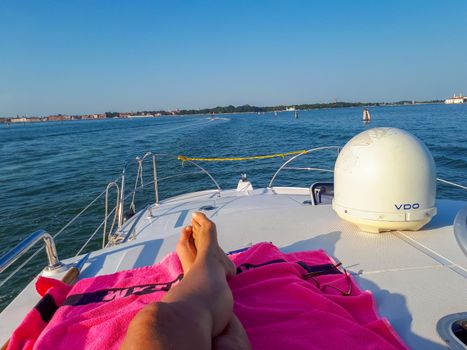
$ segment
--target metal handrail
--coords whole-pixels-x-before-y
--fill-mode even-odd
[[[198,164],[192,161],[188,160],[184,160],[184,162],[190,163],[198,168],[204,173],[212,180],[216,187],[218,192],[218,195],[219,197],[222,190],[219,184],[218,183],[210,173],[204,168]]]
[[[319,168],[313,167],[284,167],[283,170],[295,170],[312,171],[318,171],[325,172],[334,173],[334,170],[330,169]]]
[[[132,197],[132,205],[134,205],[134,195],[138,187],[137,185],[139,179],[141,182],[141,187],[143,187],[142,170],[144,160],[150,157],[152,158],[153,180],[155,196],[155,205],[159,206],[159,197],[157,171],[156,156],[170,156],[176,158],[176,155],[165,153],[160,153],[146,152],[142,157],[138,157],[131,159],[126,162],[121,174],[120,197],[118,203],[117,218],[118,216],[117,223],[118,221],[117,230],[122,228],[124,221],[124,214],[125,200],[128,196],[125,196],[125,188],[126,174],[129,166],[136,162],[138,165],[138,172],[134,188],[131,193]],[[218,196],[220,196],[221,191],[221,187],[212,175],[205,168],[190,160],[185,160],[183,161],[196,167],[209,177],[216,187]]]
[[[0,273],[5,270],[24,254],[42,237],[46,243],[45,246],[49,260],[49,265],[46,269],[51,269],[56,265],[57,268],[61,266],[57,256],[57,252],[54,243],[53,238],[58,236],[71,225],[100,198],[105,195],[107,197],[108,188],[115,186],[117,189],[118,204],[108,214],[104,216],[104,219],[79,252],[80,254],[84,248],[95,235],[99,229],[106,224],[110,216],[114,213],[116,209],[120,209],[120,201],[122,193],[122,190],[118,191],[118,186],[115,182],[121,179],[117,178],[116,180],[111,182],[104,191],[98,195],[53,236],[41,229],[36,231],[17,246],[0,258]],[[157,172],[152,173],[156,176],[156,182],[152,181],[145,183],[144,187],[154,184],[156,193],[156,204],[158,204],[159,198],[158,196],[157,183],[161,181],[176,177],[203,173],[207,174],[212,179],[208,171],[198,165],[198,167],[201,171],[185,173],[167,176],[161,178],[157,178]],[[0,282],[0,286],[1,286],[12,277],[27,263],[41,251],[45,247],[42,247],[37,250],[23,263],[5,279]],[[21,252],[16,258],[10,259],[10,253],[22,247],[23,245],[32,240],[31,246],[28,247]],[[148,151],[143,158],[146,158],[150,155],[154,155]],[[134,193],[130,193],[123,197],[126,199]],[[109,235],[112,235],[112,227],[108,232]],[[37,238],[35,235],[40,236],[42,234],[45,236]],[[217,185],[219,192],[221,188]],[[135,191],[139,191],[138,187]]]
[[[467,190],[467,186],[464,186],[447,180],[440,178],[436,178],[436,180],[442,183],[453,186],[453,187],[457,187],[462,189]]]
[[[44,242],[49,264],[46,268],[47,270],[52,271],[62,266],[62,264],[58,258],[58,257],[53,237],[43,229],[39,229],[31,234],[8,252],[1,257],[0,258],[0,272],[2,272],[27,252],[33,246],[42,239]]]
[[[39,248],[24,261],[16,269],[0,282],[0,287],[2,286],[45,248],[47,253],[49,264],[45,269],[54,270],[63,266],[59,260],[54,242],[54,238],[58,237],[61,233],[71,225],[100,198],[107,192],[104,191],[99,194],[84,208],[76,215],[53,236],[41,229],[34,232],[15,247],[7,253],[0,257],[0,273],[4,271],[29,250],[35,244],[43,238],[45,245]],[[130,164],[135,161],[142,161],[151,156],[153,163],[153,173],[154,181],[146,182],[141,188],[154,184],[155,190],[155,204],[159,205],[158,182],[171,178],[204,172],[217,187],[218,195],[220,195],[221,189],[218,183],[208,171],[198,164],[192,161],[186,160],[185,162],[192,164],[198,168],[201,172],[194,172],[178,174],[160,178],[157,177],[156,158],[156,153],[147,152],[142,158],[138,157],[126,164],[122,175],[123,185],[124,187],[124,176],[127,169]],[[313,168],[286,167],[288,164],[302,155],[320,150],[331,149],[341,150],[339,146],[329,146],[314,148],[303,152],[289,159],[276,171],[269,184],[270,189],[281,170],[304,170],[333,172],[329,169]],[[120,190],[118,204],[104,219],[79,252],[80,253],[113,213],[116,210],[123,210],[121,198],[126,199],[134,193],[131,193],[125,196],[123,186]],[[123,240],[126,241],[133,235],[136,225],[148,208],[147,206],[134,221],[132,226]],[[467,186],[462,185],[437,177],[437,181],[467,190]],[[170,156],[177,157],[172,154],[159,153],[157,156]],[[112,234],[112,227],[108,234]],[[114,182],[119,181],[119,176]],[[117,244],[122,242],[118,240]],[[138,187],[135,191],[140,190]]]
[[[107,234],[107,222],[109,214],[108,213],[108,194],[110,189],[114,187],[116,188],[116,203],[115,208],[111,211],[114,213],[114,217],[113,217],[111,226],[108,233],[109,239],[113,231],[114,225],[116,221],[117,217],[117,213],[116,208],[118,208],[120,195],[119,192],[120,192],[119,187],[117,183],[113,181],[108,184],[106,188],[105,197],[105,210],[103,226],[102,248],[106,247],[105,246],[105,241]]]
[[[142,168],[144,160],[148,157],[152,155],[153,163],[153,178],[155,189],[155,201],[157,206],[159,198],[158,195],[157,173],[156,162],[156,154],[151,152],[146,152],[142,157],[138,157],[131,159],[126,162],[122,171],[121,179],[120,194],[120,199],[118,205],[118,209],[117,213],[118,217],[118,222],[117,229],[120,230],[123,224],[124,217],[124,213],[125,193],[125,189],[126,173],[130,165],[136,162],[138,165],[138,172],[135,184],[135,187],[132,193],[135,193],[137,188],[137,184],[141,175],[141,184],[142,182]],[[134,196],[133,198],[132,204],[134,201]]]
[[[72,224],[85,212],[100,198],[106,193],[103,191],[99,194],[88,204],[77,214],[69,221],[56,233],[51,238],[56,239],[60,235]],[[4,285],[21,270],[36,256],[40,253],[45,246],[41,246],[24,261],[17,267],[6,277],[0,282],[0,288]],[[118,177],[115,181],[119,181]]]
[[[281,171],[291,162],[305,154],[310,154],[310,153],[322,150],[331,149],[336,149],[338,153],[341,148],[340,146],[325,146],[323,147],[319,147],[310,149],[302,152],[290,158],[283,163],[275,173],[271,179],[269,183],[268,188],[271,189],[273,188],[273,183],[276,178]],[[309,168],[310,170],[314,169],[313,168]]]
[[[187,175],[203,174],[203,172],[201,171],[195,171],[193,172],[188,172],[172,175],[167,176],[160,178],[157,179],[157,182],[159,182],[170,179],[178,177],[189,176]],[[140,186],[131,192],[125,195],[125,200],[126,200],[131,197],[133,197],[133,193],[144,190],[147,187],[154,184],[154,181],[148,181],[150,182],[145,182],[143,186]],[[161,203],[159,202],[157,203],[153,203],[157,206]]]

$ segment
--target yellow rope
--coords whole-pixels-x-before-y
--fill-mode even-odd
[[[181,155],[178,156],[177,159],[183,162],[184,161],[241,161],[259,159],[266,159],[278,157],[282,157],[283,158],[290,155],[294,155],[302,153],[309,153],[305,150],[302,150],[298,151],[294,151],[290,152],[273,154],[269,155],[261,155],[245,157],[235,157],[213,158],[206,158],[192,157],[188,157]]]

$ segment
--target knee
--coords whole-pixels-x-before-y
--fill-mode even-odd
[[[229,322],[229,323],[220,335],[214,338],[213,339],[212,344],[213,350],[251,350],[251,346],[248,337],[244,328],[238,318],[234,315]]]
[[[246,335],[238,334],[222,334],[212,339],[212,346],[213,350],[251,350],[251,346],[248,338]]]
[[[188,305],[176,303],[154,302],[147,305],[136,314],[132,321],[133,324],[144,328],[157,329],[164,329],[168,327],[171,327],[175,324],[179,324],[191,319],[192,314],[189,310],[192,305]]]
[[[164,305],[160,305],[164,303],[155,302],[147,305],[138,312],[135,316],[131,322],[132,326],[142,327],[146,328],[147,327],[156,327],[158,323],[160,323],[162,317]]]
[[[156,349],[157,333],[157,328],[161,318],[160,311],[161,307],[156,303],[152,303],[147,305],[138,312],[130,322],[126,335],[122,344],[120,350]]]

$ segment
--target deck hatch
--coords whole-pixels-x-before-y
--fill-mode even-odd
[[[437,324],[437,330],[442,339],[447,343],[450,349],[455,350],[462,349],[466,349],[467,345],[467,312],[462,312],[448,315],[440,319]]]

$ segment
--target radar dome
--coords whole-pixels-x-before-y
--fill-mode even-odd
[[[332,205],[334,210],[342,219],[357,224],[363,231],[378,232],[394,230],[417,230],[427,224],[436,213],[435,201],[436,193],[436,172],[433,157],[425,145],[418,139],[406,131],[395,128],[375,128],[364,131],[352,138],[342,149],[335,163],[334,176],[334,197]]]

